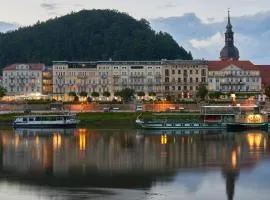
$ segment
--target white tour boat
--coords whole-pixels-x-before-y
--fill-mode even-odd
[[[76,115],[68,113],[69,114],[64,114],[44,115],[30,115],[18,116],[13,123],[13,125],[15,128],[20,127],[30,128],[43,127],[45,128],[50,127],[75,127],[79,122],[80,121],[76,119]]]

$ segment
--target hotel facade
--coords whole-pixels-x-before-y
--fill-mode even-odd
[[[192,98],[195,94],[197,88],[200,83],[207,84],[207,65],[206,61],[200,60],[191,61],[175,60],[162,60],[160,61],[109,61],[87,62],[79,62],[57,61],[53,62],[53,95],[54,97],[67,99],[70,92],[74,92],[78,95],[82,92],[86,92],[90,97],[93,92],[97,92],[100,96],[100,100],[102,100],[102,94],[105,92],[109,92],[112,99],[115,92],[120,91],[126,88],[134,89],[135,93],[144,92],[146,99],[149,95],[149,93],[154,92],[156,97],[165,98],[169,96],[177,98]]]
[[[12,96],[19,95],[26,96],[42,94],[43,84],[42,82],[43,78],[43,72],[45,69],[45,65],[43,64],[14,64],[4,68],[3,73],[3,86],[6,90],[7,91],[7,95]]]

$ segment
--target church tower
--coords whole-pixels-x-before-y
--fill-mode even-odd
[[[228,9],[228,20],[226,28],[225,37],[225,45],[221,51],[220,54],[220,59],[223,60],[239,60],[239,53],[238,49],[234,46],[234,31],[233,33],[232,28],[230,16],[230,12]]]

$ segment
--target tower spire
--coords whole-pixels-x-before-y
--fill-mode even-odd
[[[234,46],[234,33],[232,29],[231,19],[230,14],[230,9],[228,9],[228,16],[226,28],[225,37],[225,45],[221,51],[220,54],[220,59],[223,60],[238,60],[239,58],[239,53],[238,49]]]
[[[232,27],[230,17],[230,10],[228,7],[228,20],[226,28],[227,28],[227,31],[231,31],[232,29]]]

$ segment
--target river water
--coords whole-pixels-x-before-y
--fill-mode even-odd
[[[82,129],[72,129],[0,130],[0,199],[11,200],[77,200],[90,200],[94,199],[103,200],[159,200],[163,199],[204,200],[224,200],[228,199],[251,200],[255,199],[268,200],[270,195],[270,139],[267,133],[260,131],[250,131],[239,133],[231,133],[219,131],[189,131],[185,132],[165,131],[119,130],[95,130],[80,128]]]

